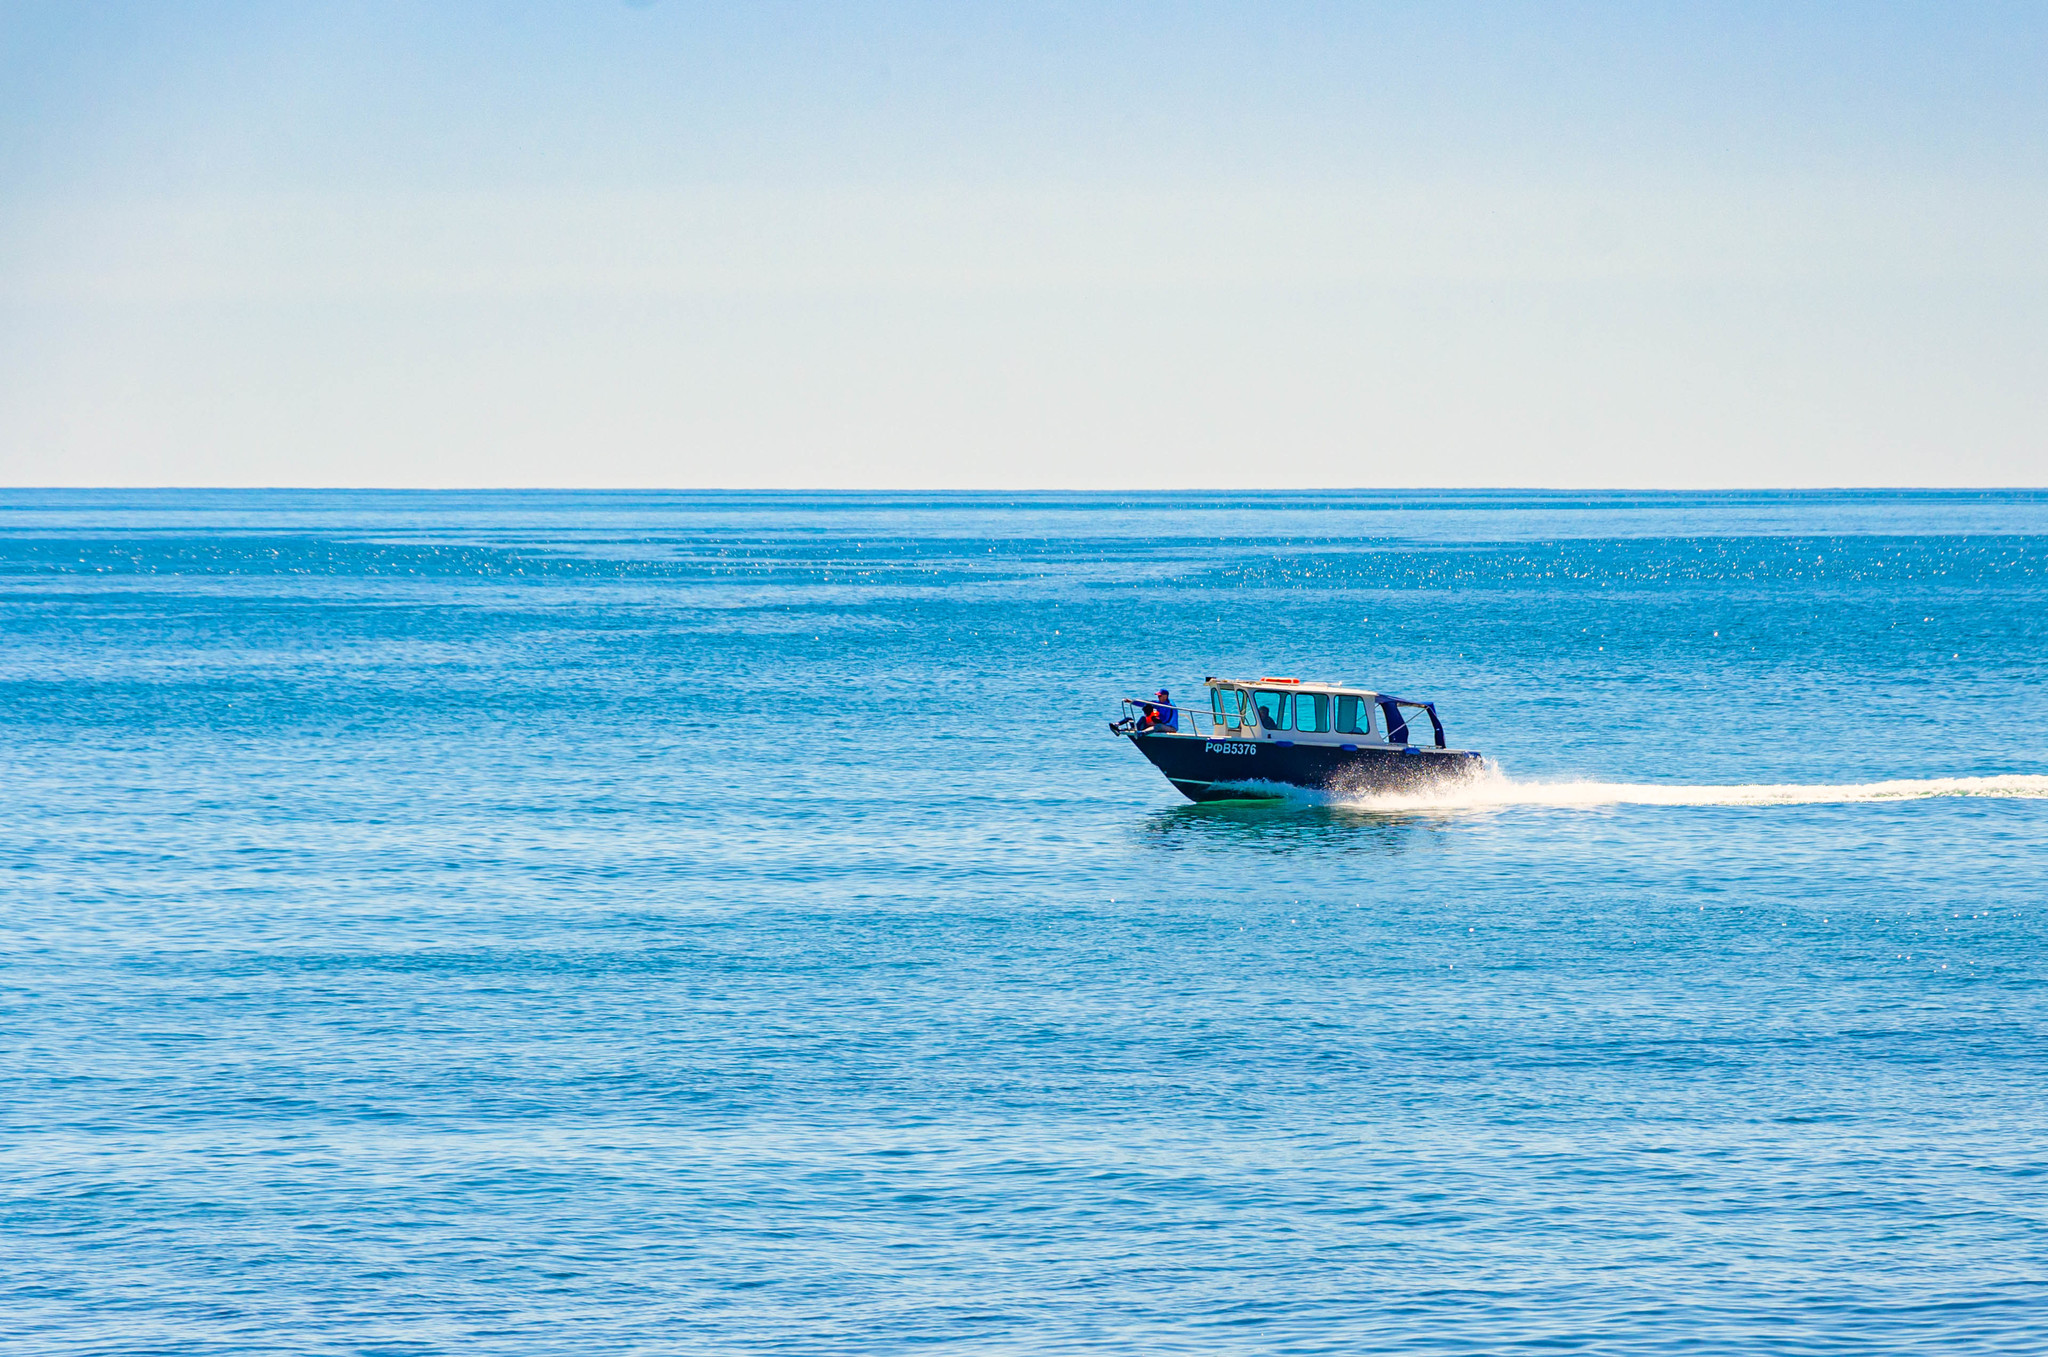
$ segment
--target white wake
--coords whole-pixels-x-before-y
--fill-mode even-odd
[[[1617,805],[1689,806],[1746,806],[1801,805],[1968,797],[2022,799],[2048,798],[2048,775],[2034,774],[1895,780],[1850,784],[1677,785],[1580,781],[1568,782],[1520,782],[1491,769],[1468,780],[1397,792],[1365,792],[1331,795],[1330,804],[1372,811],[1451,810],[1517,807],[1597,807]]]

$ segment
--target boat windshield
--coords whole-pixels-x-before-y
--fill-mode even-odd
[[[1212,705],[1217,726],[1238,730],[1257,723],[1251,714],[1250,695],[1239,690],[1212,689]]]

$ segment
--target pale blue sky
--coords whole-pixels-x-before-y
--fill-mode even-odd
[[[2048,9],[2038,5],[749,5],[578,3],[479,6],[0,3],[0,482],[23,484],[746,485],[809,486],[2043,484],[2048,475]]]

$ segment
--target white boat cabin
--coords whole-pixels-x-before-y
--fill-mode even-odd
[[[1214,727],[1212,738],[1267,741],[1282,745],[1325,745],[1349,750],[1361,747],[1445,747],[1444,730],[1432,703],[1411,701],[1354,687],[1272,677],[1249,680],[1210,678],[1204,679],[1212,700],[1207,715]]]

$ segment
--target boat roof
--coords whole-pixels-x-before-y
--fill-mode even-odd
[[[1384,699],[1418,706],[1431,705],[1411,699],[1403,698],[1353,684],[1307,680],[1291,677],[1262,676],[1254,679],[1237,679],[1206,676],[1204,683],[1208,688],[1254,688],[1361,696],[1374,699]]]

